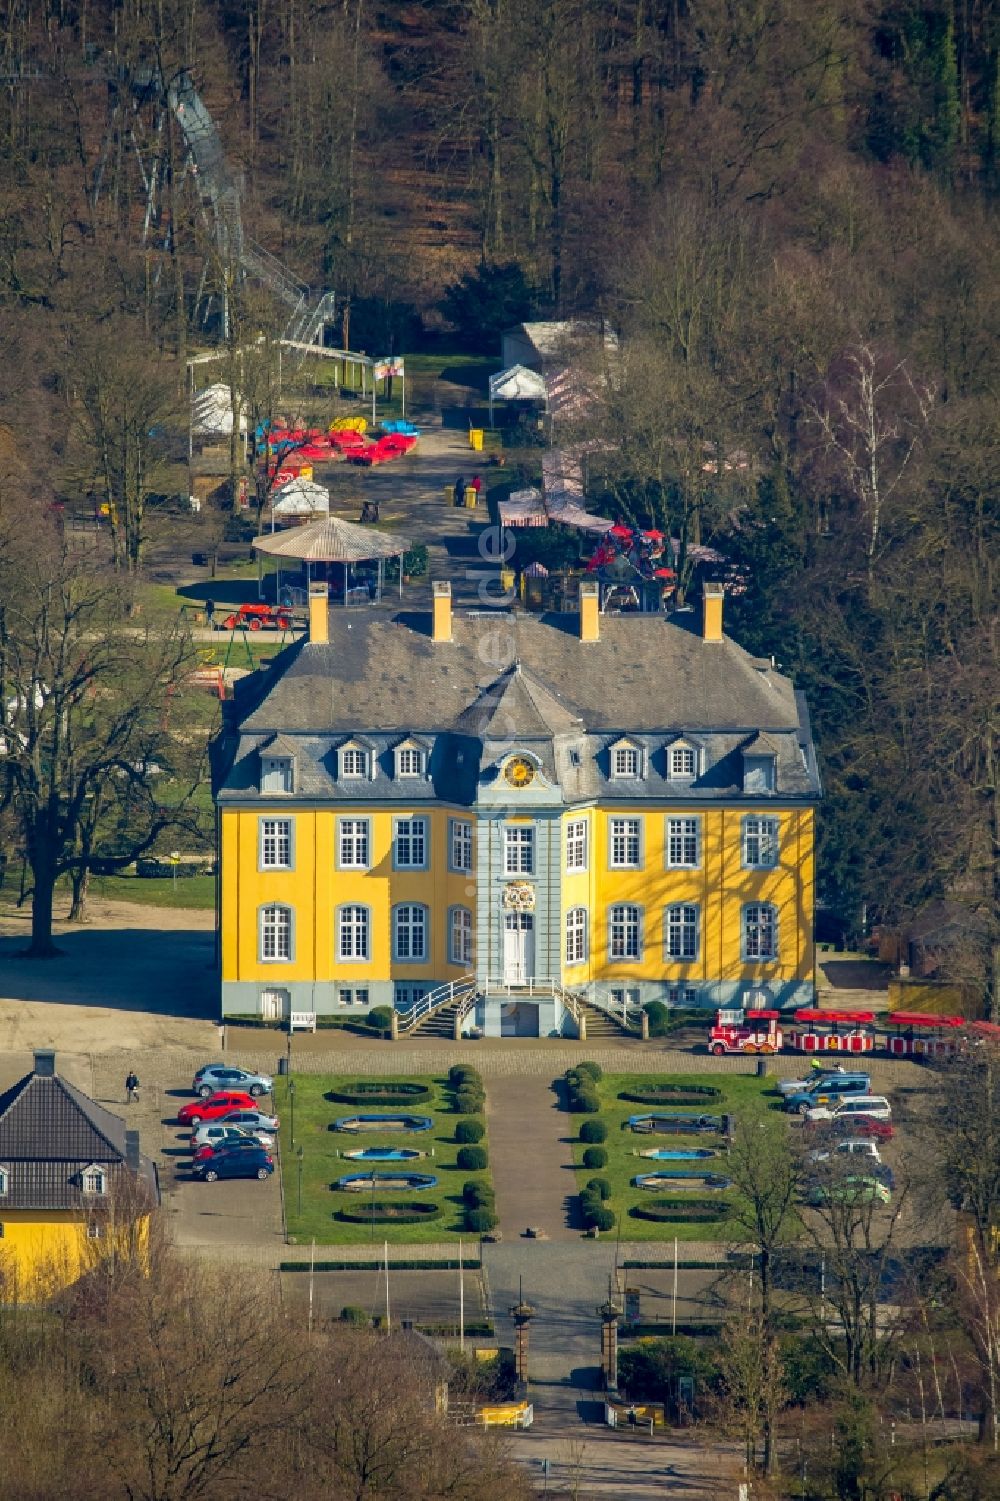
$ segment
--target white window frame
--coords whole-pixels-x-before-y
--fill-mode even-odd
[[[406,902],[394,907],[392,917],[393,945],[394,959],[406,963],[427,963],[430,956],[430,916],[428,907],[421,903]]]
[[[614,870],[641,869],[643,864],[643,821],[641,817],[623,816],[609,816],[608,837],[608,868]],[[634,858],[630,857],[634,841]]]
[[[426,870],[429,864],[428,857],[429,831],[427,818],[418,815],[394,819],[393,832],[393,867],[398,870]],[[405,850],[406,859],[402,858]]]
[[[666,820],[665,841],[665,863],[667,869],[699,869],[701,864],[702,833],[700,816],[668,816]]]
[[[261,816],[259,820],[258,861],[260,870],[276,870],[287,871],[294,869],[294,820],[289,817],[279,817]]]
[[[473,864],[473,826],[470,820],[454,818],[449,821],[449,840],[450,870],[467,874],[472,872]]]
[[[258,908],[258,961],[268,965],[294,962],[294,909],[286,903],[266,903]]]
[[[362,779],[368,776],[369,757],[367,752],[363,748],[351,745],[346,745],[340,751],[340,774],[342,779]]]
[[[371,962],[371,911],[367,906],[357,903],[345,903],[338,907],[336,915],[336,950],[338,963],[354,964]],[[344,943],[348,933],[350,937],[349,952]]]
[[[9,1169],[5,1166],[0,1166],[0,1196],[5,1196],[9,1192],[10,1176]]]
[[[569,821],[566,825],[566,873],[586,872],[588,868],[589,841],[588,834],[588,821],[583,819]]]
[[[504,829],[504,873],[509,876],[533,875],[535,866],[535,830],[532,824],[505,824]]]
[[[288,756],[272,756],[261,754],[261,770],[260,791],[262,795],[291,795],[294,791],[294,771],[292,758]],[[280,780],[280,785],[271,785],[272,779]]]
[[[609,906],[607,936],[608,958],[610,963],[632,963],[641,961],[643,954],[643,909],[634,903],[617,903]]]
[[[780,823],[776,817],[761,817],[754,815],[748,815],[743,818],[741,836],[743,869],[775,869],[779,862]]]
[[[576,906],[567,911],[565,921],[565,965],[569,967],[584,963],[589,959],[589,910],[583,906]]]
[[[670,961],[688,963],[696,961],[700,953],[700,909],[697,903],[676,903],[668,906],[664,912],[664,958]]]
[[[473,915],[471,909],[461,906],[452,906],[449,911],[449,961],[453,964],[463,966],[471,965],[473,953]]]
[[[87,1195],[97,1197],[106,1195],[108,1187],[108,1174],[106,1169],[98,1164],[91,1164],[82,1170],[80,1175],[81,1191]]]
[[[623,779],[634,780],[641,775],[642,759],[642,754],[640,749],[634,745],[626,744],[612,747],[611,752],[611,779]]]
[[[337,868],[343,870],[369,870],[371,861],[371,828],[370,819],[340,817],[338,821],[337,832]],[[363,854],[363,858],[358,859],[359,853]]]
[[[698,773],[698,751],[693,747],[686,744],[676,744],[669,747],[669,781],[689,781],[694,780]]]
[[[402,746],[396,750],[396,772],[398,778],[419,778],[425,775],[425,753],[421,748],[412,746]]]
[[[778,910],[772,903],[746,903],[741,912],[741,937],[742,956],[745,962],[777,962],[779,955]],[[761,935],[766,933],[770,938],[770,944],[766,947],[762,946]]]

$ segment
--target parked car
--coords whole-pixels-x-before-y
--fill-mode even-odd
[[[221,1090],[227,1089],[244,1091],[254,1097],[273,1092],[273,1081],[270,1076],[223,1064],[211,1064],[201,1068],[196,1072],[192,1085],[193,1092],[205,1098]]]
[[[273,1160],[262,1147],[253,1150],[221,1151],[192,1165],[194,1174],[206,1182],[229,1178],[249,1178],[266,1179],[274,1170]]]
[[[235,1110],[253,1109],[255,1102],[249,1094],[241,1092],[222,1091],[204,1099],[199,1099],[183,1105],[178,1111],[177,1118],[180,1125],[195,1127],[205,1121],[218,1119]]]
[[[807,1201],[814,1205],[830,1203],[875,1203],[888,1204],[891,1200],[891,1190],[871,1175],[851,1175],[830,1183],[814,1184],[807,1192]]]
[[[838,1120],[855,1120],[860,1118],[891,1119],[891,1104],[885,1096],[865,1096],[834,1101],[808,1110],[806,1119],[812,1122]]]
[[[249,1136],[244,1136],[236,1139],[213,1143],[202,1144],[194,1151],[193,1161],[197,1163],[213,1156],[225,1155],[231,1152],[267,1150],[261,1142]]]
[[[786,1110],[804,1115],[817,1106],[826,1105],[839,1098],[852,1095],[865,1095],[869,1093],[871,1080],[867,1073],[853,1072],[818,1078],[801,1090],[785,1097]]]
[[[196,1151],[205,1146],[218,1146],[231,1141],[253,1141],[267,1149],[274,1145],[274,1136],[260,1131],[252,1131],[230,1123],[224,1117],[221,1121],[204,1123],[194,1130],[191,1137],[192,1150]]]
[[[812,1162],[828,1161],[832,1158],[851,1157],[864,1158],[873,1163],[881,1163],[881,1155],[878,1147],[873,1140],[849,1137],[828,1148],[815,1148],[808,1153],[808,1160]]]
[[[279,1130],[280,1122],[276,1115],[269,1115],[255,1108],[250,1110],[233,1110],[221,1118],[221,1124],[238,1127],[243,1130],[256,1134],[265,1133],[272,1136]]]
[[[891,1140],[896,1132],[890,1121],[878,1119],[871,1116],[856,1118],[847,1118],[818,1124],[825,1127],[827,1132],[832,1136],[867,1137],[880,1142]]]

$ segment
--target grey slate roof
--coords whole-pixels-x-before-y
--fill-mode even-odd
[[[275,735],[296,754],[296,797],[329,800],[476,802],[478,786],[495,780],[497,758],[521,744],[532,751],[567,803],[612,794],[625,800],[657,797],[697,802],[742,794],[744,753],[752,746],[776,756],[777,796],[810,799],[819,797],[819,777],[804,703],[789,679],[730,640],[704,642],[690,615],[601,617],[599,642],[580,642],[577,614],[535,616],[487,611],[453,614],[453,641],[433,643],[428,616],[404,612],[346,619],[332,611],[330,643],[297,642],[263,669],[238,683],[225,734],[214,746],[214,784],[221,800],[257,798],[260,749]],[[337,782],[334,748],[348,737],[366,737],[375,752],[372,779]],[[405,734],[420,735],[431,744],[427,779],[395,779],[391,750]],[[697,781],[671,782],[665,747],[680,736],[702,748],[704,769]],[[644,749],[644,775],[634,780],[611,782],[608,749],[624,735]]]
[[[8,1194],[0,1195],[0,1220],[5,1209],[58,1210],[80,1209],[93,1198],[82,1193],[79,1174],[92,1163],[106,1166],[113,1193],[115,1180],[126,1173],[126,1123],[57,1075],[45,1076],[31,1072],[0,1096],[0,1166],[9,1172]],[[149,1158],[139,1156],[139,1173],[158,1202],[159,1194],[156,1167]]]

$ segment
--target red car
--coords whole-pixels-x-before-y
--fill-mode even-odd
[[[215,1119],[234,1110],[256,1110],[258,1102],[247,1093],[226,1091],[217,1093],[204,1100],[198,1099],[190,1102],[179,1109],[177,1116],[178,1122],[183,1126],[196,1126],[204,1121]]]
[[[284,609],[264,603],[246,603],[239,606],[237,611],[225,617],[222,623],[222,628],[230,630],[245,628],[255,631],[267,628],[285,630],[289,629],[292,623],[289,613]]]

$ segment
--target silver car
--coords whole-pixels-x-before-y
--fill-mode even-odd
[[[272,1136],[277,1133],[280,1123],[278,1117],[258,1111],[245,1109],[235,1109],[217,1120],[216,1124],[235,1127],[252,1134],[263,1132]]]
[[[216,1121],[203,1123],[193,1132],[191,1139],[192,1151],[196,1152],[203,1146],[217,1147],[233,1141],[255,1140],[269,1150],[273,1146],[274,1137],[260,1129],[252,1130],[248,1128]]]
[[[205,1065],[196,1072],[192,1085],[193,1092],[203,1098],[207,1098],[218,1091],[234,1091],[248,1093],[254,1097],[274,1092],[272,1077],[224,1064]]]

